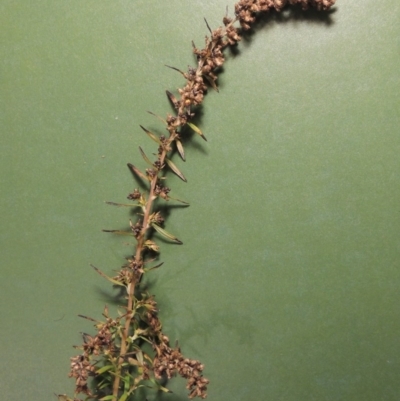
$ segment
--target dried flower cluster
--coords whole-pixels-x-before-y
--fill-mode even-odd
[[[165,184],[164,171],[167,167],[183,180],[187,180],[178,167],[170,160],[169,155],[175,147],[184,161],[185,155],[180,135],[183,127],[188,126],[205,140],[205,136],[198,127],[191,122],[196,107],[202,103],[208,87],[217,90],[217,72],[225,61],[223,51],[228,46],[235,46],[241,39],[241,32],[250,29],[259,13],[272,10],[281,11],[286,4],[297,4],[306,9],[311,6],[319,10],[328,10],[336,0],[240,0],[234,7],[234,17],[223,17],[223,26],[213,30],[207,25],[211,35],[205,37],[205,48],[199,49],[193,44],[193,52],[197,59],[197,66],[185,72],[173,67],[184,76],[186,83],[179,91],[179,99],[167,90],[167,95],[175,109],[175,115],[168,114],[165,120],[158,116],[165,126],[168,136],[158,136],[141,126],[144,131],[158,146],[156,160],[151,161],[139,146],[140,154],[149,166],[144,173],[131,163],[127,165],[138,180],[147,183],[148,191],[143,193],[136,188],[127,197],[135,203],[126,204],[108,203],[112,205],[129,207],[142,210],[136,222],[130,222],[130,231],[104,230],[112,233],[132,236],[136,242],[135,251],[114,277],[110,277],[95,267],[96,271],[114,285],[123,287],[126,292],[126,303],[117,318],[110,318],[107,307],[103,311],[104,322],[84,317],[96,323],[97,335],[83,334],[83,344],[79,348],[83,353],[72,358],[70,374],[75,380],[75,398],[59,395],[59,401],[82,401],[78,396],[83,395],[85,400],[127,401],[139,387],[152,385],[156,390],[169,391],[160,384],[160,379],[169,378],[177,374],[187,379],[188,398],[206,398],[208,381],[202,374],[204,367],[199,361],[185,358],[178,347],[171,348],[168,337],[162,332],[162,326],[157,314],[157,306],[153,296],[141,290],[140,283],[144,274],[162,265],[147,267],[158,257],[159,245],[148,236],[154,231],[175,244],[183,244],[180,240],[163,228],[164,218],[160,211],[155,210],[156,200],[184,202],[170,196],[170,189]],[[144,350],[147,343],[151,345],[152,353]],[[90,376],[96,378],[95,385],[89,383]]]

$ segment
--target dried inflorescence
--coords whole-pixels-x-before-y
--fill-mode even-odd
[[[76,348],[82,349],[82,354],[71,358],[70,370],[69,377],[75,378],[76,394],[85,394],[91,397],[95,397],[90,390],[88,384],[88,380],[90,376],[95,376],[97,370],[95,357],[101,356],[107,354],[112,355],[116,350],[116,345],[114,341],[114,333],[116,329],[120,325],[119,319],[115,320],[108,316],[108,310],[106,307],[103,314],[107,321],[103,322],[97,322],[96,326],[98,330],[97,334],[94,336],[82,332],[83,342],[82,346]]]
[[[204,367],[198,360],[188,359],[183,356],[179,347],[171,348],[169,344],[169,338],[161,332],[161,324],[156,313],[149,312],[147,316],[149,326],[157,336],[158,341],[153,341],[153,347],[155,351],[155,356],[153,362],[153,371],[156,379],[161,379],[165,376],[169,379],[178,374],[187,380],[187,385],[186,387],[189,391],[189,398],[199,397],[204,399],[207,395],[207,386],[209,382],[202,374]]]
[[[92,396],[92,395],[88,387],[88,381],[89,375],[93,375],[95,371],[94,366],[90,362],[88,358],[83,355],[77,355],[79,356],[72,357],[71,360],[69,377],[73,377],[75,380],[75,388],[76,386],[75,392],[78,394],[82,393],[87,395]]]
[[[153,296],[143,292],[140,287],[142,276],[149,271],[161,266],[148,267],[156,259],[155,254],[159,253],[159,246],[149,236],[152,229],[168,240],[179,244],[183,243],[163,228],[164,218],[160,212],[154,209],[156,199],[173,200],[186,203],[170,196],[170,188],[165,185],[164,169],[168,167],[185,182],[185,177],[179,169],[169,158],[174,143],[181,158],[185,160],[184,148],[181,140],[182,130],[186,125],[206,140],[200,129],[192,123],[196,108],[201,104],[209,87],[218,91],[217,82],[217,74],[225,60],[223,52],[226,47],[236,45],[241,39],[241,33],[251,28],[259,13],[275,10],[280,11],[288,4],[299,5],[304,9],[314,7],[319,10],[328,10],[336,0],[241,0],[235,4],[233,18],[226,15],[223,19],[223,26],[213,30],[206,23],[211,35],[205,37],[205,48],[199,49],[193,44],[193,51],[197,60],[197,67],[189,67],[187,72],[171,67],[181,73],[186,81],[183,87],[178,90],[179,98],[167,90],[167,95],[175,110],[175,115],[168,114],[165,120],[157,116],[165,125],[169,136],[162,135],[158,136],[141,126],[144,131],[158,146],[156,160],[152,161],[147,157],[142,148],[138,148],[143,158],[150,166],[144,173],[132,164],[127,164],[133,174],[141,181],[148,184],[148,193],[134,189],[127,198],[135,203],[126,205],[108,202],[113,205],[140,208],[141,212],[135,222],[130,221],[130,231],[108,230],[103,231],[132,236],[136,242],[134,253],[116,275],[109,277],[98,269],[94,269],[114,285],[120,287],[126,295],[126,304],[117,319],[109,318],[108,308],[104,310],[105,321],[101,322],[86,318],[95,322],[97,335],[83,334],[82,354],[71,358],[71,368],[69,376],[75,378],[75,395],[72,399],[64,395],[59,396],[59,401],[82,401],[76,397],[82,393],[86,400],[99,398],[114,401],[127,400],[141,386],[143,381],[155,383],[157,389],[168,391],[157,381],[163,378],[171,379],[176,373],[186,379],[190,398],[198,397],[206,399],[208,380],[202,374],[204,367],[199,361],[185,358],[178,346],[170,348],[169,339],[162,331],[162,325],[158,317],[157,306]],[[95,376],[99,383],[91,390],[88,381],[91,376]],[[143,344],[151,344],[153,355],[144,351]]]
[[[177,373],[183,378],[187,379],[187,385],[186,387],[189,391],[189,398],[199,397],[203,399],[207,397],[207,386],[210,381],[201,375],[205,366],[197,360],[184,358],[179,347],[174,348],[172,349],[166,342],[156,346],[156,355],[153,362],[153,369],[156,379],[161,379],[165,374],[169,380]]]

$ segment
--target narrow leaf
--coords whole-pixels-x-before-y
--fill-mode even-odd
[[[96,374],[101,374],[113,368],[113,365],[107,365],[105,366],[104,366],[96,371]]]
[[[195,125],[192,123],[188,122],[187,124],[188,124],[191,129],[192,127],[192,130],[202,137],[206,142],[207,140],[206,138],[200,129]]]
[[[161,263],[157,265],[150,268],[146,268],[143,270],[147,272],[150,271],[156,269],[160,267],[165,263],[163,262],[161,262]]]
[[[178,244],[183,244],[179,239],[162,228],[156,224],[154,223],[151,224],[154,229],[163,236],[172,241]]]
[[[126,392],[120,397],[119,401],[126,401],[128,397],[130,394]]]
[[[138,176],[146,181],[150,180],[149,179],[146,175],[141,172],[140,170],[130,163],[127,163],[128,166],[132,172]]]
[[[167,393],[172,393],[172,391],[165,387],[161,385],[159,385],[158,388],[158,390],[160,390]]]
[[[178,109],[179,107],[179,103],[175,96],[170,92],[167,90],[166,89],[166,93],[169,99],[175,108]]]
[[[110,395],[106,396],[100,399],[99,401],[109,401],[114,399],[114,396],[113,395]]]
[[[187,160],[185,158],[185,156],[184,149],[182,144],[180,140],[176,139],[176,143],[177,149],[183,161]]]
[[[143,205],[137,204],[122,204],[108,201],[104,202],[109,205],[111,205],[119,207],[140,207]]]
[[[167,125],[167,124],[166,120],[154,113],[150,111],[147,111],[148,113],[156,117],[157,118],[166,125]]]
[[[153,164],[150,160],[146,155],[142,148],[139,145],[139,149],[141,154],[143,158],[149,165],[153,165]]]
[[[92,318],[82,315],[79,314],[78,317],[80,317],[94,322],[98,322],[98,321]]]
[[[97,273],[98,273],[103,277],[107,279],[109,281],[115,285],[120,286],[126,287],[125,286],[125,285],[118,281],[112,278],[111,278],[104,273],[96,267],[93,265],[90,266],[95,269]]]
[[[161,142],[158,137],[148,130],[141,125],[140,126],[149,137],[154,141],[160,145],[161,145]]]
[[[150,378],[150,381],[155,384],[158,389],[164,392],[171,393],[172,393],[172,391],[163,386],[154,379],[152,378]]]
[[[113,230],[109,230],[103,229],[102,232],[113,233],[113,234],[122,235],[133,236],[133,233],[129,231]]]
[[[59,401],[74,401],[66,395],[57,395],[55,394],[58,398]]]
[[[189,206],[190,204],[188,202],[181,200],[177,198],[172,197],[168,195],[170,199],[174,200]]]
[[[99,389],[103,389],[110,386],[110,383],[106,382],[108,381],[103,380],[98,386]]]
[[[207,27],[212,35],[212,33],[213,33],[206,19],[207,18],[204,18],[205,24],[206,22]]]
[[[176,175],[184,181],[187,182],[186,178],[184,176],[181,172],[173,162],[167,158],[165,158],[165,160],[168,165]]]
[[[131,365],[138,366],[139,366],[139,363],[136,359],[132,358],[130,358],[129,356],[128,361]]]
[[[165,66],[174,70],[180,73],[185,77],[186,77],[186,74],[184,72],[179,69],[178,68],[167,65],[165,65]]]

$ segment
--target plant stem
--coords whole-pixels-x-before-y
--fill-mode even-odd
[[[121,341],[120,355],[118,361],[118,367],[113,385],[113,391],[114,401],[118,401],[118,396],[120,384],[121,372],[122,365],[129,346],[128,341],[129,333],[133,316],[134,295],[136,284],[140,282],[142,274],[136,277],[136,281],[132,281],[128,287],[128,292],[127,313],[125,319],[124,329]],[[144,212],[144,216],[142,226],[142,230],[137,240],[136,250],[134,259],[139,264],[143,263],[143,256],[144,244],[148,231],[151,226],[149,223],[150,216],[153,211],[154,201],[157,197],[155,196],[154,192],[159,176],[158,174],[151,179],[151,180],[149,193]],[[164,149],[158,159],[163,167],[169,146],[175,138],[175,134],[171,134],[167,140]]]

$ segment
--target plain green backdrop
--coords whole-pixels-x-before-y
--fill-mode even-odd
[[[290,401],[396,401],[400,399],[400,156],[400,3],[396,0],[340,0],[331,14],[290,10],[262,19],[234,52],[227,51],[227,61],[219,80],[220,93],[210,91],[197,120],[209,142],[193,137],[186,143],[187,163],[174,159],[189,180],[186,184],[170,175],[171,195],[190,201],[190,208],[172,208],[167,220],[167,228],[184,242],[184,246],[161,244],[164,266],[151,276],[150,291],[157,295],[166,334],[178,340],[186,356],[201,359],[210,382],[209,401],[275,400]],[[130,162],[143,166],[137,149],[140,144],[148,154],[157,150],[140,129],[139,123],[161,134],[163,128],[146,110],[164,115],[171,110],[164,90],[174,91],[183,84],[182,77],[164,64],[184,69],[194,64],[190,40],[201,46],[207,31],[203,18],[215,29],[225,13],[227,0],[156,0],[0,0],[1,69],[0,200],[1,215],[0,354],[0,400],[38,401],[55,400],[54,393],[71,393],[74,383],[67,378],[72,345],[81,343],[80,332],[92,329],[78,314],[100,317],[104,303],[112,304],[112,290],[89,266],[90,262],[108,272],[118,268],[132,251],[126,240],[101,233],[101,228],[122,229],[128,225],[129,211],[105,205],[103,201],[123,202],[136,185],[125,164]],[[162,398],[168,401],[185,400],[184,381],[172,381],[173,394]]]

